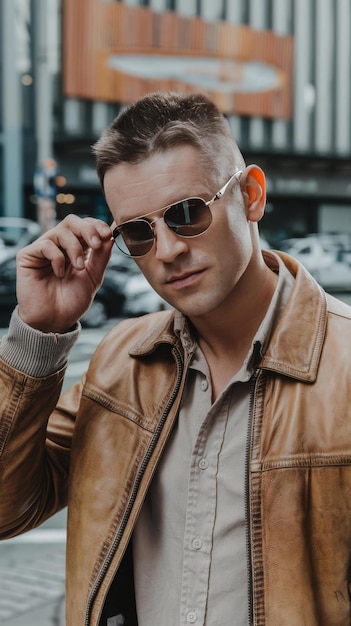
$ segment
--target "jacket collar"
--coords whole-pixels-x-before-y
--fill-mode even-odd
[[[315,382],[327,323],[327,310],[326,295],[322,289],[300,263],[285,253],[274,251],[282,260],[295,279],[295,283],[289,300],[259,365],[261,369],[271,370],[281,374],[307,382]],[[146,356],[157,349],[161,344],[168,344],[174,346],[181,343],[174,332],[174,310],[167,310],[145,318],[146,331],[138,342],[133,345],[129,352],[130,356],[139,357]]]
[[[326,294],[302,265],[290,256],[281,252],[276,252],[283,261],[288,269],[295,279],[295,283],[288,302],[260,364],[261,368],[275,371],[306,382],[314,382],[316,378],[327,324],[327,307]]]
[[[175,310],[167,310],[161,312],[155,313],[144,317],[146,330],[142,337],[130,348],[129,352],[130,356],[139,357],[145,356],[155,351],[160,344],[169,344],[172,346],[179,342],[178,338],[174,332],[174,322]]]

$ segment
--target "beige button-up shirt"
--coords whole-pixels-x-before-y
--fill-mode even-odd
[[[245,463],[250,395],[250,384],[257,362],[264,350],[284,308],[292,288],[293,278],[272,252],[270,264],[275,271],[279,271],[278,283],[267,313],[253,340],[251,347],[241,368],[212,405],[210,375],[205,357],[191,336],[185,318],[180,314],[176,316],[175,329],[180,335],[185,350],[192,359],[178,419],[162,460],[155,475],[134,532],[133,543],[136,597],[139,626],[184,626],[191,624],[205,626],[248,625],[248,585],[245,516]]]

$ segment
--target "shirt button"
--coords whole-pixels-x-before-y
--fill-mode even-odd
[[[199,460],[199,464],[198,464],[200,469],[204,470],[208,468],[209,464],[206,458],[202,458]]]
[[[202,542],[200,538],[196,537],[198,538],[193,539],[192,543],[192,547],[196,550],[200,550],[202,546]]]
[[[201,385],[201,389],[202,391],[206,391],[208,388],[208,382],[205,378],[203,381],[202,379]]]
[[[192,624],[196,622],[197,620],[197,615],[195,611],[189,611],[187,614],[187,622]]]

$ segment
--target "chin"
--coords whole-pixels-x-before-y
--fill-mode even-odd
[[[218,303],[210,302],[196,302],[196,295],[191,302],[183,303],[177,303],[172,304],[172,306],[189,318],[201,317],[207,315],[211,313],[218,308]]]

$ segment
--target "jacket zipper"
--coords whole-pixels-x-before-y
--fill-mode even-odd
[[[251,516],[250,513],[250,458],[251,454],[252,432],[253,421],[254,399],[259,370],[256,370],[251,380],[250,387],[250,399],[248,421],[248,425],[245,460],[245,515],[247,563],[248,581],[248,626],[254,626],[253,617],[253,584],[251,544],[250,521]]]
[[[118,531],[108,554],[105,560],[104,565],[99,574],[96,581],[93,586],[88,598],[85,621],[85,626],[89,626],[91,614],[92,606],[100,586],[113,559],[124,532],[131,512],[134,505],[141,481],[160,436],[162,430],[170,410],[179,391],[183,373],[183,359],[178,349],[174,347],[173,351],[177,364],[178,372],[176,384],[166,406],[161,419],[156,430],[149,447],[139,469],[129,501]]]

